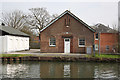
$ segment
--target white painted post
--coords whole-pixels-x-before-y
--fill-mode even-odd
[[[2,39],[4,38],[1,36],[0,36],[0,55],[3,51],[2,47],[3,48],[2,46],[4,45],[2,45],[3,43]]]

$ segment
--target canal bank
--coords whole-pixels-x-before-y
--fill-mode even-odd
[[[2,55],[1,53],[0,59],[3,61],[63,61],[67,62],[74,61],[72,62],[77,61],[83,61],[92,62],[90,61],[95,62],[120,62],[120,55],[109,55],[101,54],[100,56],[96,54],[95,56],[84,54],[71,54],[57,53],[41,53],[39,54],[4,54]]]
[[[86,54],[82,54],[78,53],[79,54],[73,53],[68,54],[66,53],[40,53],[40,49],[31,49],[27,51],[13,52],[5,54],[0,54],[0,59],[3,61],[61,61],[68,62],[73,61],[71,62],[80,61],[84,61],[91,62],[89,61],[94,62],[120,62],[120,55],[118,54],[113,54],[115,55],[111,54],[102,54],[98,55],[96,52],[95,56]]]

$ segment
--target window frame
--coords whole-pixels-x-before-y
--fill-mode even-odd
[[[110,47],[109,45],[106,45],[106,51],[109,51]]]
[[[95,33],[95,40],[98,40],[99,38],[99,34],[98,33]],[[96,34],[98,35],[98,38],[96,38]]]
[[[99,50],[99,46],[100,45],[96,44],[95,44],[95,51],[97,51],[98,51]],[[96,45],[98,46],[97,50],[96,50]]]
[[[86,42],[85,38],[78,38],[78,47],[85,47],[86,43]],[[79,41],[80,39],[84,39],[85,41],[84,40],[84,45],[79,45]]]
[[[50,37],[49,40],[49,46],[51,47],[55,47],[56,45],[56,38],[54,37]],[[51,38],[55,38],[55,45],[50,45],[50,40]]]

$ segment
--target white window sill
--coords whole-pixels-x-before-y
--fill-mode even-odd
[[[85,45],[79,45],[79,47],[85,47]]]
[[[51,47],[55,47],[57,45],[48,45]]]
[[[94,39],[97,40],[99,39]]]

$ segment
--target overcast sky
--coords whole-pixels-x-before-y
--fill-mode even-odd
[[[78,17],[82,20],[89,25],[98,24],[96,23],[101,23],[107,26],[110,25],[108,26],[112,27],[112,25],[117,25],[118,23],[118,0],[90,0],[92,1],[88,0],[70,0],[72,1],[68,0],[61,0],[57,1],[53,0],[46,1],[48,0],[29,0],[29,3],[28,0],[3,0],[1,1],[0,2],[0,13],[5,12],[10,12],[18,9],[21,10],[26,13],[30,13],[28,9],[32,8],[41,7],[46,7],[50,14],[55,14],[55,13],[59,15],[60,14],[64,12],[65,10],[69,10]]]

